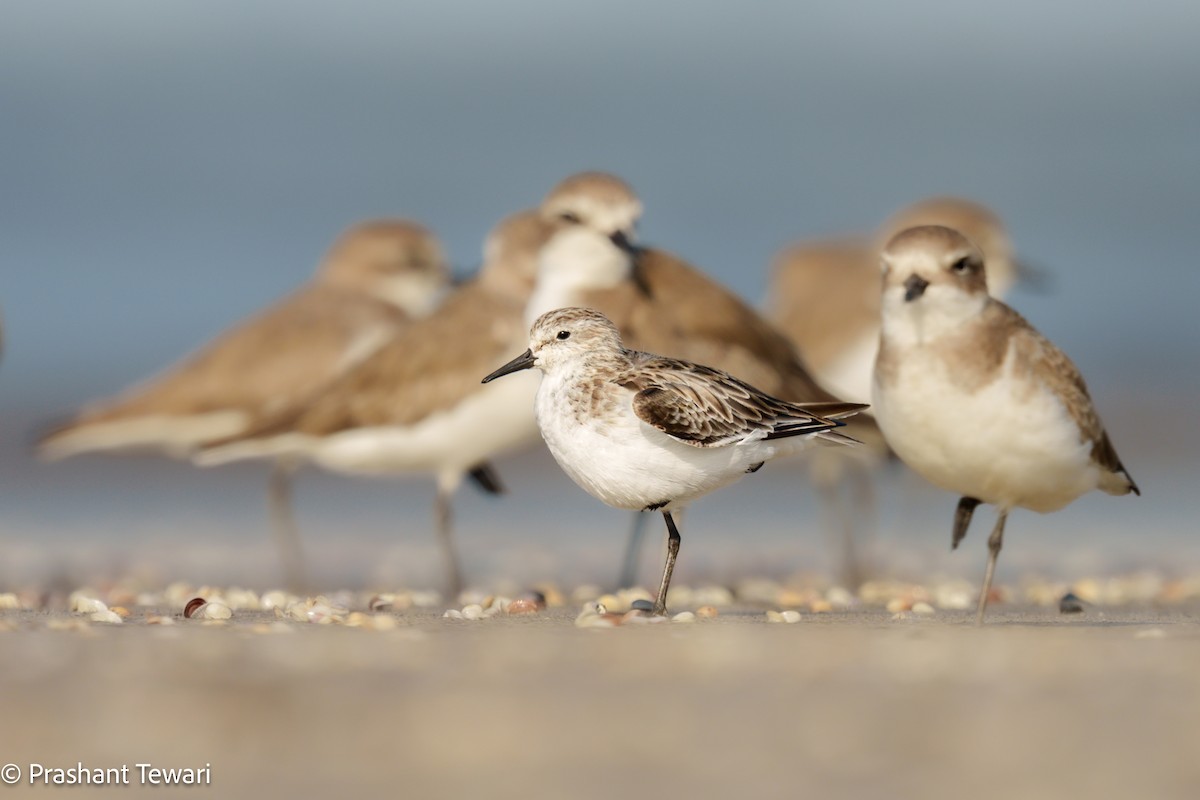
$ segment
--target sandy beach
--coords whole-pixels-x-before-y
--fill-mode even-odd
[[[1200,601],[1089,606],[1079,615],[1022,603],[997,603],[980,630],[970,610],[893,611],[863,604],[818,614],[803,608],[795,624],[771,624],[761,604],[733,603],[691,623],[625,624],[611,628],[580,628],[575,605],[476,620],[446,619],[441,608],[359,612],[356,622],[387,617],[386,625],[314,624],[290,620],[284,612],[236,609],[227,621],[186,620],[178,608],[133,606],[122,624],[106,625],[69,611],[9,610],[0,617],[0,667],[5,675],[0,760],[21,767],[21,778],[7,796],[38,796],[69,788],[28,784],[31,768],[129,768],[130,786],[139,784],[137,764],[209,770],[210,783],[197,787],[142,786],[162,796],[267,797],[369,796],[434,797],[1025,797],[1191,797],[1200,783],[1200,741],[1195,734],[1200,695]],[[73,786],[73,797],[115,792],[111,787]]]

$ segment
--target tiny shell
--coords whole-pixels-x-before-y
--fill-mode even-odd
[[[698,608],[695,613],[696,616],[702,618],[713,618],[719,615],[719,611],[715,606],[709,605],[705,605]]]
[[[119,615],[108,609],[94,612],[90,617],[91,621],[99,623],[110,624],[121,624],[123,621]]]
[[[128,609],[122,606],[113,606],[110,610],[114,613],[123,618],[128,618],[130,613]]]
[[[623,613],[630,608],[629,601],[624,599],[617,595],[611,594],[605,594],[595,601],[611,612],[618,613]]]
[[[920,601],[912,605],[911,611],[915,614],[922,615],[931,615],[935,613],[933,606],[928,603],[923,601]]]
[[[887,602],[886,609],[889,612],[895,614],[913,609],[911,601],[905,598],[893,598]]]
[[[240,588],[230,588],[225,592],[224,601],[231,609],[241,610],[252,609],[257,609],[261,607],[261,599],[254,591]]]
[[[827,613],[833,611],[833,604],[827,600],[820,599],[812,601],[809,605],[809,609],[814,613]]]
[[[462,611],[455,609],[448,609],[443,613],[443,618],[450,619],[463,619],[464,617]]]
[[[694,613],[689,611],[685,611],[677,614],[671,618],[673,622],[682,623],[690,623],[695,621],[698,616]]]
[[[509,603],[505,611],[511,615],[535,613],[539,611],[538,605],[534,600],[526,599],[518,599]]]
[[[591,601],[584,604],[582,609],[575,621],[576,627],[597,627],[610,628],[619,625],[623,619],[617,614],[611,614],[607,612],[604,605],[598,602]]]
[[[197,597],[190,600],[186,605],[183,612],[185,618],[193,618],[197,613],[206,603],[205,598]]]
[[[77,592],[71,594],[70,601],[70,611],[77,613],[94,613],[108,610],[107,605],[98,599]]]
[[[260,599],[260,608],[263,610],[284,609],[298,598],[294,598],[287,593],[281,590],[272,590],[263,594]]]
[[[394,606],[394,595],[388,594],[376,595],[372,597],[368,603],[369,610],[374,611],[386,611],[391,610]]]
[[[193,613],[193,617],[209,620],[226,620],[232,618],[232,611],[230,607],[220,602],[206,602]]]
[[[469,620],[478,620],[484,617],[484,609],[480,604],[472,603],[463,607],[462,612],[462,618]]]
[[[0,610],[8,610],[19,609],[21,606],[19,599],[14,593],[4,593],[0,595]]]
[[[783,623],[792,624],[800,621],[801,617],[800,612],[790,609],[789,610],[779,611],[770,610],[765,613],[769,622],[778,623]]]

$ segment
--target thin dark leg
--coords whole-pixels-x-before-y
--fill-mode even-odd
[[[636,585],[640,556],[647,518],[642,512],[635,512],[634,523],[629,535],[616,588],[626,588]]]
[[[956,549],[966,534],[975,509],[982,502],[978,499],[964,496],[960,500],[956,508],[952,538],[952,550]]]
[[[979,600],[976,624],[982,625],[991,585],[999,552],[1001,551],[1004,531],[1008,510],[1001,508],[996,522],[988,541],[989,557],[982,589]]]
[[[860,553],[861,536],[870,531],[874,524],[875,496],[873,478],[867,466],[859,464],[850,464],[848,478],[850,492],[841,531],[842,539],[842,555],[841,574],[843,585],[852,590],[857,590],[867,578],[867,568]]]
[[[436,531],[446,573],[446,589],[450,600],[456,599],[463,589],[463,581],[457,552],[453,541],[451,500],[452,492],[439,486],[435,503]]]
[[[272,467],[269,482],[268,500],[272,521],[272,533],[281,561],[285,585],[289,591],[301,594],[308,590],[303,549],[296,526],[292,508],[291,467],[277,462]]]
[[[664,510],[662,513],[668,529],[668,551],[658,596],[654,609],[654,615],[666,615],[666,599],[675,563],[679,550],[681,542],[680,534],[670,512]]]

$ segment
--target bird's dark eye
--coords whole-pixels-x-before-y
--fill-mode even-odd
[[[967,257],[963,257],[952,264],[951,269],[955,272],[961,274],[968,272],[970,269],[970,262]]]
[[[557,339],[564,340],[568,339],[571,335],[569,331],[563,330],[558,332]]]
[[[580,224],[582,221],[579,216],[571,212],[564,212],[559,215],[560,219],[570,224]]]

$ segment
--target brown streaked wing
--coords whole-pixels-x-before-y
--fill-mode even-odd
[[[1017,364],[1027,364],[1033,376],[1060,398],[1079,429],[1082,439],[1092,444],[1091,456],[1094,463],[1111,472],[1124,474],[1136,492],[1140,493],[1135,483],[1123,465],[1111,442],[1092,401],[1082,374],[1068,356],[1024,319],[1019,313],[1000,301],[993,301],[992,305],[998,307],[996,312],[1012,332]]]
[[[618,383],[637,392],[632,400],[633,410],[644,422],[685,443],[699,447],[721,446],[761,431],[772,432],[782,423],[793,433],[837,427],[834,423],[807,412],[799,406],[778,400],[721,371],[680,361],[639,354],[634,361],[634,370],[618,379]],[[801,425],[787,425],[788,421]]]

